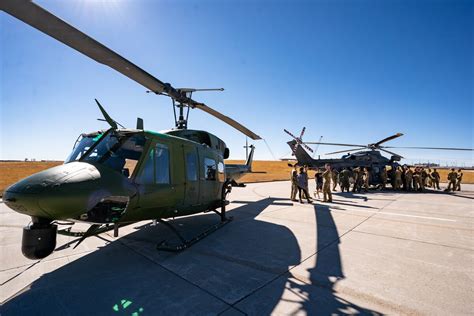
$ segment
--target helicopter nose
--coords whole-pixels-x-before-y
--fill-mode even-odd
[[[61,219],[72,218],[90,209],[105,197],[118,192],[132,195],[133,187],[129,181],[120,174],[107,168],[82,162],[72,162],[40,172],[22,180],[7,188],[3,198],[6,205],[17,212],[31,216],[53,219]]]
[[[40,186],[31,186],[25,179],[18,182],[11,186],[7,188],[3,195],[3,202],[11,209],[19,213],[32,216],[41,217],[49,217],[39,207],[37,201],[37,197],[40,192],[44,191],[44,187]]]
[[[82,183],[100,178],[100,174],[96,168],[86,163],[80,163],[79,162],[62,165],[37,173],[18,182],[7,188],[4,193],[3,200],[8,207],[22,214],[39,217],[50,218],[55,217],[50,212],[41,205],[45,198],[49,198],[59,191],[62,186],[67,183]]]

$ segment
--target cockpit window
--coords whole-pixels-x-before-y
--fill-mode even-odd
[[[73,150],[67,158],[66,157],[65,163],[66,163],[79,160],[92,146],[92,145],[104,135],[101,133],[98,134],[91,134],[93,135],[84,134],[80,135],[76,141]]]
[[[99,163],[119,172],[128,177],[132,175],[138,161],[142,154],[145,141],[145,137],[139,134],[127,135],[114,132],[110,132],[99,141],[94,148],[87,153],[80,161]]]

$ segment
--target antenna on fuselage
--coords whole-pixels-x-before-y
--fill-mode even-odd
[[[118,129],[118,125],[122,127],[122,128],[126,128],[125,127],[110,117],[110,116],[105,110],[96,98],[95,100],[101,112],[104,117],[104,119],[97,119],[100,121],[104,121],[108,123],[113,129]]]

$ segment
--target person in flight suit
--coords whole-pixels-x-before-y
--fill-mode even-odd
[[[290,174],[291,184],[291,193],[290,198],[292,201],[296,201],[296,195],[298,191],[297,178],[298,173],[297,172],[297,168],[295,164]]]
[[[433,188],[439,190],[440,190],[440,185],[439,187],[440,180],[440,176],[438,172],[437,173],[437,169],[433,169],[433,173],[432,171],[431,176],[433,180]]]
[[[461,183],[463,175],[462,170],[460,169],[458,169],[456,184],[456,186],[454,190],[454,191],[458,190],[456,191],[461,191]]]
[[[410,167],[407,167],[405,173],[405,186],[408,192],[413,190],[412,182],[413,184],[413,172]]]
[[[332,202],[331,183],[332,174],[330,165],[326,163],[325,168],[325,170],[322,175],[324,181],[323,184],[323,202]]]
[[[452,168],[450,173],[449,173],[447,177],[449,184],[448,182],[448,187],[444,190],[449,192],[451,189],[451,187],[453,192],[456,188],[457,177],[458,177],[457,173],[456,173],[454,168]]]

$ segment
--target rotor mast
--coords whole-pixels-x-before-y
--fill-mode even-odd
[[[188,121],[190,109],[189,105],[179,100],[180,99],[171,98],[172,102],[174,116],[175,122],[175,129],[187,129],[188,125]],[[203,89],[187,88],[180,88],[176,90],[186,99],[191,99],[193,92],[206,91],[224,91],[224,88],[207,88]],[[185,106],[187,108],[186,115],[186,119],[184,115],[184,110]],[[178,116],[176,110],[178,108]]]

